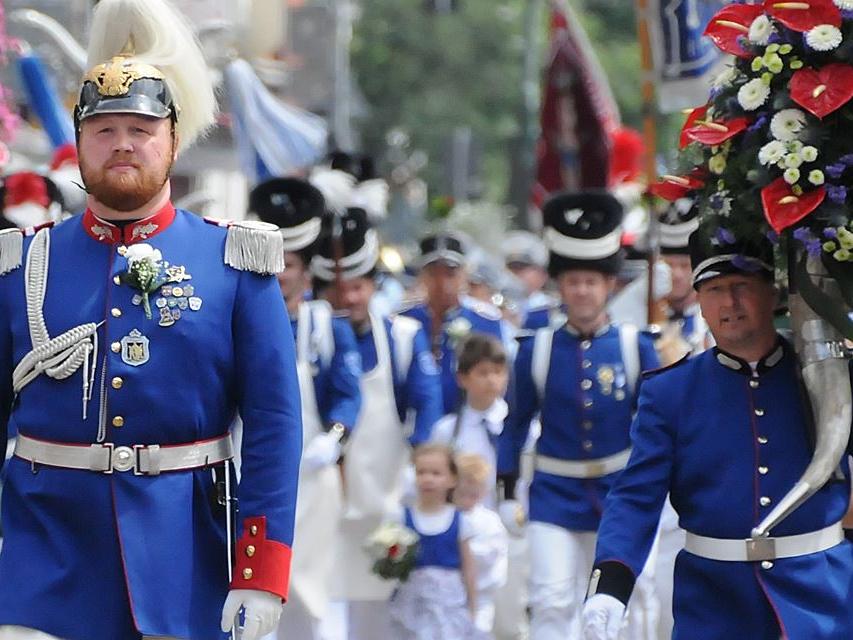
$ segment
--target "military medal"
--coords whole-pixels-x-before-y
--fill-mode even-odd
[[[612,392],[615,379],[615,373],[612,367],[606,365],[599,367],[597,374],[597,379],[601,389],[601,393],[604,395],[610,395]]]
[[[190,274],[186,273],[186,268],[183,266],[171,266],[165,270],[169,282],[176,283],[181,283],[192,278]]]
[[[203,302],[201,298],[193,296],[193,297],[188,298],[188,305],[191,311],[198,311],[201,307]]]
[[[143,303],[143,298],[140,294],[136,294],[132,297],[131,301],[134,306],[138,306]]]
[[[148,362],[150,358],[149,345],[149,339],[143,335],[139,330],[134,329],[120,341],[121,347],[121,358],[124,363],[130,366],[139,366]]]
[[[169,308],[168,307],[164,307],[160,309],[160,319],[158,324],[162,327],[168,327],[174,324],[175,321]]]

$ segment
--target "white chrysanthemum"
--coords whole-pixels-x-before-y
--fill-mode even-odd
[[[842,10],[853,10],[853,0],[833,0],[835,5]]]
[[[824,173],[820,170],[815,169],[811,171],[808,176],[808,179],[810,183],[816,186],[824,185],[825,179]]]
[[[777,140],[774,140],[764,145],[759,151],[758,158],[761,165],[770,165],[775,164],[781,160],[786,152],[785,144]]]
[[[751,23],[748,34],[748,38],[752,43],[763,46],[768,44],[770,37],[774,30],[771,21],[765,14],[761,14]]]
[[[806,120],[806,114],[800,109],[783,109],[772,117],[770,127],[771,133],[776,140],[787,141],[792,141],[797,139],[797,135],[804,127]]]
[[[802,156],[798,153],[788,153],[784,159],[786,168],[798,168],[802,165],[803,161]]]
[[[738,70],[732,66],[728,66],[714,77],[711,82],[713,88],[720,89],[730,86],[737,78],[740,75]]]
[[[813,146],[808,145],[802,148],[800,154],[804,162],[814,162],[817,160],[819,153],[817,149]]]
[[[145,243],[138,243],[127,248],[125,255],[130,267],[139,262],[147,262],[153,265],[161,261],[162,257],[161,252],[150,245]]]
[[[805,40],[807,45],[814,50],[819,51],[830,51],[835,49],[842,43],[843,37],[841,31],[834,26],[827,24],[815,26],[805,34]]]
[[[793,168],[789,168],[784,172],[783,177],[786,183],[793,185],[800,179],[800,173],[799,169]]]
[[[738,91],[737,98],[740,105],[745,111],[754,111],[766,102],[770,94],[770,88],[762,79],[753,79],[742,86]]]

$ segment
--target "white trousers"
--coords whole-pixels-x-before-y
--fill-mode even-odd
[[[60,640],[59,638],[35,629],[12,625],[0,625],[0,640]],[[170,637],[162,636],[144,636],[144,640],[177,640]]]
[[[529,564],[528,539],[510,536],[509,543],[507,582],[495,593],[495,616],[493,632],[495,637],[499,640],[515,640],[528,637],[527,605],[528,601],[528,585],[530,569]]]
[[[320,624],[299,601],[298,597],[292,597],[284,607],[277,629],[263,638],[262,640],[320,640]]]
[[[527,531],[530,553],[530,574],[531,640],[582,640],[581,612],[594,559],[596,539],[596,532],[570,531],[559,526],[538,522],[530,522]],[[658,607],[655,597],[651,570],[645,570],[637,581],[627,612],[627,624],[620,637],[632,640],[656,640]],[[654,566],[655,549],[653,549],[646,569]]]

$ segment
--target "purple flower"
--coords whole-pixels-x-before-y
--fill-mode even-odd
[[[835,179],[839,179],[842,175],[846,169],[846,165],[842,162],[831,164],[825,167],[825,172],[830,178]]]
[[[833,239],[837,238],[837,232],[836,228],[832,227],[828,227],[823,230],[823,236],[829,239]]]
[[[741,271],[753,272],[758,271],[761,267],[757,260],[754,258],[747,257],[741,254],[739,254],[732,257],[731,264]]]
[[[853,154],[847,154],[839,158],[839,163],[842,163],[847,166],[853,166]]]
[[[800,227],[795,229],[793,233],[793,237],[801,242],[806,243],[810,241],[813,237],[810,231],[805,227]]]
[[[828,184],[826,186],[826,193],[828,198],[833,202],[839,204],[845,204],[847,197],[847,190],[845,186]]]
[[[819,257],[822,252],[822,243],[816,238],[811,241],[807,242],[805,246],[808,253],[812,257]]]
[[[729,230],[723,227],[719,227],[716,232],[716,239],[722,244],[734,244],[736,240],[735,235]]]
[[[771,229],[764,234],[767,238],[773,245],[777,245],[779,242],[779,234],[775,230]]]
[[[842,15],[843,19],[848,20],[853,20],[853,10],[852,10],[846,9],[848,10],[842,10]]]
[[[762,113],[756,119],[748,128],[748,132],[754,132],[759,130],[766,125],[768,119],[766,114]]]

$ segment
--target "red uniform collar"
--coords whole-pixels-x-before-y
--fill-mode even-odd
[[[144,241],[160,233],[170,226],[175,219],[176,213],[173,205],[170,200],[158,211],[152,215],[121,228],[98,217],[88,207],[83,216],[83,225],[87,233],[94,239],[100,242],[110,244],[120,243],[129,244]]]

